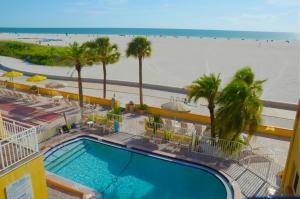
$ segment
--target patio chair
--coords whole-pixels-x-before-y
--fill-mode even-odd
[[[65,99],[64,102],[67,106],[67,107],[71,107],[72,106],[71,102],[67,99]]]
[[[39,102],[39,100],[35,95],[31,95],[31,97],[32,101],[36,103],[37,102]]]
[[[195,132],[196,130],[196,135],[198,136],[202,135],[202,125],[198,124],[194,124]]]
[[[182,133],[186,134],[188,130],[188,124],[184,122],[181,122],[180,125],[181,129],[181,133]]]
[[[71,101],[72,106],[78,107],[79,106],[77,102],[73,101]]]
[[[173,124],[171,120],[167,119],[166,119],[164,123],[165,125],[164,126],[166,130],[172,130],[173,128]]]

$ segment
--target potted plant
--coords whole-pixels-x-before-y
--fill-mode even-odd
[[[33,85],[30,87],[30,91],[35,94],[38,92],[38,87],[36,85]]]
[[[152,115],[154,116],[149,116],[148,119],[145,119],[145,127],[146,131],[148,129],[152,129],[154,135],[156,135],[158,130],[162,128],[163,126],[163,121],[159,115]]]
[[[148,108],[149,107],[145,104],[139,104],[139,106],[138,104],[136,108],[140,114],[144,114],[145,112]]]

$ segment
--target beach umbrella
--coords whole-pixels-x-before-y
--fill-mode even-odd
[[[39,75],[36,75],[32,76],[28,78],[27,79],[28,82],[39,82],[47,79],[47,77],[45,76]],[[38,95],[39,94],[39,90],[37,86]]]
[[[11,72],[6,72],[2,75],[5,77],[9,77],[11,82],[13,83],[13,78],[16,77],[23,76],[23,73],[15,71],[9,71]],[[13,85],[14,87],[14,84]]]
[[[4,139],[8,137],[9,136],[6,131],[4,127],[3,120],[1,112],[0,113],[0,139]]]
[[[47,79],[47,77],[45,76],[39,75],[36,75],[32,76],[28,78],[27,79],[28,82],[39,82]]]
[[[171,101],[167,103],[161,105],[162,108],[166,110],[180,112],[189,112],[191,111],[189,107],[186,105],[180,102],[175,101]]]
[[[57,81],[53,81],[55,82],[51,82],[45,85],[46,88],[63,88],[67,86],[65,83]]]

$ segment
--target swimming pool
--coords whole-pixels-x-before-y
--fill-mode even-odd
[[[216,199],[222,199],[233,198],[232,189],[226,180],[219,174],[208,168],[157,156],[101,142],[84,137],[82,137],[64,143],[50,150],[45,153],[45,166],[48,171],[93,189],[102,195],[106,199],[127,199],[136,198],[157,199],[162,198],[179,199],[191,199],[195,198]]]

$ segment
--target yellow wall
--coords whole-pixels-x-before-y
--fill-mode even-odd
[[[161,116],[172,118],[179,119],[206,124],[210,124],[210,117],[208,116],[195,114],[189,113],[182,113],[171,111],[170,111],[155,107],[149,107],[146,111],[147,113],[160,115]],[[275,127],[262,125],[260,127],[259,125],[257,132],[260,133],[270,135],[280,136],[290,138],[292,138],[294,133],[293,130],[289,129]],[[129,105],[129,104],[125,105],[128,109]]]
[[[39,92],[40,94],[53,96],[54,95],[61,95],[69,99],[78,100],[78,94],[67,92],[59,90],[52,89],[46,88],[39,88]],[[84,96],[83,100],[88,103],[97,104],[108,106],[111,106],[112,102],[111,100],[107,99],[90,96]],[[2,81],[0,81],[0,83],[4,84],[5,83],[7,87],[13,88],[21,90],[28,92],[30,92],[30,85],[27,85],[19,83],[14,83]],[[116,103],[118,103],[117,101]]]
[[[0,197],[1,199],[5,199],[6,197],[5,192],[6,194],[5,187],[19,179],[23,176],[26,175],[30,175],[31,177],[32,185],[34,196],[35,199],[47,199],[48,197],[47,187],[46,182],[44,166],[43,161],[43,156],[41,155],[19,167],[0,177]]]
[[[285,168],[285,172],[283,178],[283,190],[286,195],[293,195],[292,188],[294,180],[295,174],[297,172],[300,178],[300,100],[299,102],[299,106],[298,111],[295,122],[294,135],[293,139],[291,141],[287,160]],[[300,180],[299,178],[298,188],[297,186],[296,195],[300,197]]]

